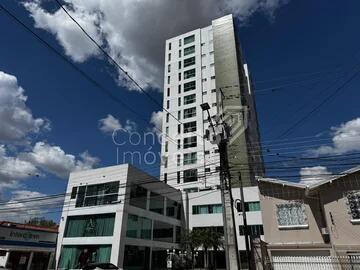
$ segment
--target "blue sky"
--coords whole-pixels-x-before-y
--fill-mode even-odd
[[[92,13],[73,7],[74,13],[79,15],[85,27],[103,42],[109,50],[149,92],[155,99],[162,103],[162,92],[155,87],[162,84],[163,47],[165,39],[192,29],[209,25],[211,20],[226,13],[235,12],[244,56],[249,66],[255,84],[256,98],[261,135],[266,150],[265,161],[273,161],[280,158],[268,155],[278,153],[285,155],[301,156],[308,151],[316,155],[329,155],[346,154],[360,150],[359,142],[352,140],[340,140],[350,134],[356,136],[360,134],[360,124],[356,118],[360,117],[359,100],[360,75],[302,124],[286,136],[280,136],[293,124],[305,116],[355,72],[356,65],[360,60],[360,37],[358,33],[360,3],[356,1],[264,1],[262,6],[256,1],[225,1],[221,4],[216,1],[199,1],[199,5],[186,1],[177,8],[162,4],[160,0],[133,7],[127,0],[115,8],[127,8],[126,20],[129,25],[121,27],[123,22],[94,16],[94,10],[103,8],[104,14],[110,16],[109,7],[83,4],[82,8],[88,8]],[[71,22],[63,23],[57,5],[47,1],[27,5],[22,2],[5,0],[1,3],[75,63],[136,111],[145,121],[125,109],[122,105],[107,97],[41,44],[31,35],[0,11],[0,71],[17,79],[15,85],[0,87],[0,91],[12,91],[22,87],[27,100],[19,103],[20,108],[31,113],[33,119],[43,119],[38,131],[25,130],[25,135],[19,139],[5,140],[0,136],[0,143],[6,151],[0,159],[3,180],[1,186],[1,200],[14,200],[39,195],[65,192],[66,177],[58,177],[66,170],[116,164],[116,148],[109,133],[99,130],[99,120],[111,115],[124,127],[129,123],[139,131],[153,129],[152,114],[160,109],[139,91],[131,90],[119,81],[117,71],[100,56]],[[31,175],[7,175],[4,163],[12,165],[18,159],[23,161]],[[64,158],[70,165],[57,167],[59,163],[49,164],[41,160],[41,154],[53,154],[60,160]],[[91,20],[105,27],[101,30],[115,35],[103,39]],[[151,147],[155,152],[159,151],[159,145],[136,146],[136,151],[144,152]],[[300,167],[283,173],[289,175],[299,174]],[[144,169],[156,175],[158,171],[155,165]],[[295,165],[304,167],[322,165],[315,162]],[[333,171],[332,168],[316,168],[321,172]],[[178,10],[177,20],[171,13],[170,9]],[[135,150],[126,145],[120,151]],[[57,220],[59,214],[55,213],[49,216]],[[270,170],[269,175],[281,175]],[[10,81],[9,77],[3,76],[3,81]],[[269,90],[280,86],[276,91]],[[3,121],[0,128],[6,127]]]

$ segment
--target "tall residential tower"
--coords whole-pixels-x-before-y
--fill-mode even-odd
[[[177,36],[166,41],[164,88],[164,99],[163,126],[161,179],[170,185],[179,189],[192,192],[217,187],[220,183],[220,163],[217,145],[212,144],[207,140],[205,135],[209,125],[207,112],[203,112],[200,105],[207,102],[210,106],[210,114],[214,121],[221,118],[227,122],[231,128],[231,137],[228,149],[228,155],[234,187],[240,171],[245,186],[255,185],[255,175],[263,175],[263,167],[256,114],[255,102],[252,91],[251,82],[247,65],[243,63],[240,46],[236,36],[235,26],[232,14],[212,21],[212,25]]]

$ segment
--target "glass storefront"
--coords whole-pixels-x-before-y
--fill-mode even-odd
[[[64,237],[84,237],[107,236],[112,236],[113,234],[114,228],[115,214],[103,214],[99,215],[94,215],[76,216],[72,216],[68,217]]]
[[[104,263],[110,262],[111,250],[111,245],[91,245],[67,246],[67,245],[62,247],[58,269],[69,269],[80,268],[89,263],[95,262]]]
[[[33,256],[32,261],[30,266],[30,270],[44,270],[48,269],[48,266],[50,257],[50,253],[48,252],[35,252]]]
[[[152,265],[151,269],[156,270],[162,270],[167,269],[167,253],[166,249],[157,248],[153,248],[152,251]]]
[[[10,269],[22,270],[26,270],[29,262],[30,256],[30,252],[18,251],[14,251],[10,252],[6,267]]]
[[[128,270],[140,270],[149,269],[150,265],[150,248],[148,247],[139,246],[125,245],[123,269]]]
[[[48,269],[50,258],[51,252],[39,252],[33,251],[33,255],[31,260],[31,252],[19,251],[12,250],[14,251],[9,251],[9,257],[6,264],[6,269],[27,270],[27,269],[32,270],[44,270]]]
[[[128,214],[127,227],[126,236],[132,238],[149,239],[150,241],[151,237],[151,234],[152,224],[151,220],[143,217],[140,217],[136,215]]]
[[[155,241],[159,241],[173,243],[173,225],[168,224],[163,222],[154,220],[153,236],[153,240]]]

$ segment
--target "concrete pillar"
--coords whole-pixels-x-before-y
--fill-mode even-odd
[[[31,265],[34,254],[34,252],[31,252],[30,255],[27,266],[27,268],[25,269],[30,270]]]

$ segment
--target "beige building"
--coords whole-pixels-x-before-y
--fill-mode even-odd
[[[343,173],[338,176],[325,179],[314,184],[308,185],[266,178],[258,179],[265,241],[270,256],[351,256],[360,254],[360,167],[356,167]]]

